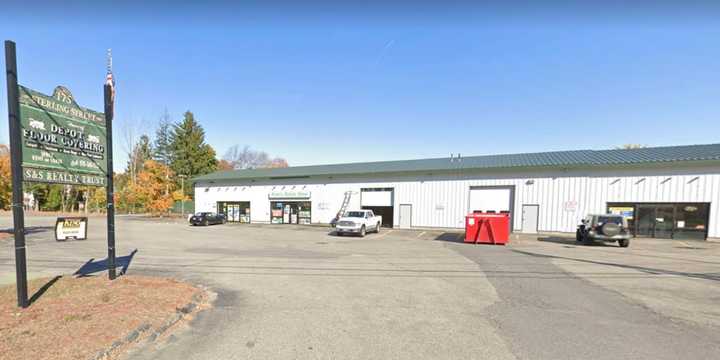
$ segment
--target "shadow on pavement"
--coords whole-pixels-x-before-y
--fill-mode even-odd
[[[514,249],[511,251],[530,256],[543,258],[567,260],[585,263],[609,266],[640,271],[646,273],[654,275],[671,275],[715,281],[720,281],[720,273],[697,273],[685,272],[639,266],[591,260],[551,255],[536,253]]]
[[[87,276],[99,272],[105,271],[109,269],[108,264],[108,260],[107,258],[93,262],[94,258],[92,258],[78,269],[73,275],[80,276]],[[116,261],[115,265],[122,268],[119,275],[123,275],[126,274],[132,260],[134,256],[138,250],[134,249],[129,255],[118,257],[116,257]]]
[[[616,247],[615,244],[600,242],[602,241],[595,241],[588,244],[576,241],[574,238],[549,236],[550,237],[538,237],[537,240],[543,242],[547,242],[560,244],[564,245],[587,246],[599,246],[612,247]]]
[[[445,232],[440,234],[433,239],[436,241],[441,241],[459,243],[463,243],[464,241],[464,235],[463,233],[451,232]]]
[[[62,276],[56,276],[50,280],[33,294],[29,300],[29,302],[31,305],[37,301],[41,296],[59,280]]]
[[[44,232],[54,230],[54,226],[33,226],[29,227],[25,227],[25,234],[27,235],[31,234]],[[7,228],[3,229],[0,229],[0,233],[2,233],[12,235],[14,234],[14,229],[12,228]]]

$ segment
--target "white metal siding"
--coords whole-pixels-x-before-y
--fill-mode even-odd
[[[320,178],[285,180],[239,181],[221,184],[197,184],[195,189],[196,211],[215,211],[217,201],[251,201],[252,222],[269,222],[270,210],[268,194],[272,191],[286,191],[299,190],[311,192],[312,223],[328,223],[336,214],[340,207],[346,191],[354,192],[349,208],[359,208],[361,188],[394,188],[394,225],[399,224],[399,204],[412,204],[413,227],[435,227],[462,228],[467,211],[470,187],[479,186],[515,186],[514,208],[517,213],[524,204],[539,204],[538,231],[573,232],[580,219],[587,213],[605,212],[607,202],[710,202],[709,237],[720,237],[720,167],[670,168],[610,170],[559,171],[500,173],[483,173],[456,175],[400,175],[378,179],[360,177],[336,179]],[[516,213],[512,220],[514,229],[521,229],[521,216]]]

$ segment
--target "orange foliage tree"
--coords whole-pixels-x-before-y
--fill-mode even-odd
[[[224,159],[222,159],[218,161],[217,165],[217,169],[218,171],[222,171],[233,170],[233,165],[228,161]]]
[[[12,194],[11,196],[12,189],[10,156],[8,147],[0,143],[0,209],[4,210],[9,209],[11,202]]]
[[[269,168],[287,168],[288,166],[288,162],[283,158],[275,157],[277,158],[273,158],[267,166]]]
[[[134,201],[142,205],[146,211],[157,215],[166,213],[173,206],[173,198],[171,194],[166,194],[167,186],[172,191],[176,185],[170,179],[174,179],[174,174],[165,165],[153,160],[148,160],[144,162],[143,169],[137,174],[137,180],[135,184],[129,184],[129,193],[131,193]]]

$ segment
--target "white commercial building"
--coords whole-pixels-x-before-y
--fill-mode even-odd
[[[513,232],[574,232],[578,223],[586,214],[611,212],[625,215],[635,236],[694,239],[720,238],[720,214],[717,209],[720,199],[720,144],[619,150],[589,150],[360,163],[216,172],[195,179],[195,211],[224,212],[230,221],[260,223],[329,224],[344,206],[349,209],[371,209],[382,215],[385,227],[416,228],[463,228],[466,214],[476,211],[510,212]]]

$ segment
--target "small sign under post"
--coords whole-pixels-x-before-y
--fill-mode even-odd
[[[85,240],[87,237],[87,229],[88,217],[60,217],[56,219],[55,234],[56,241],[65,241],[69,239],[78,240]]]

